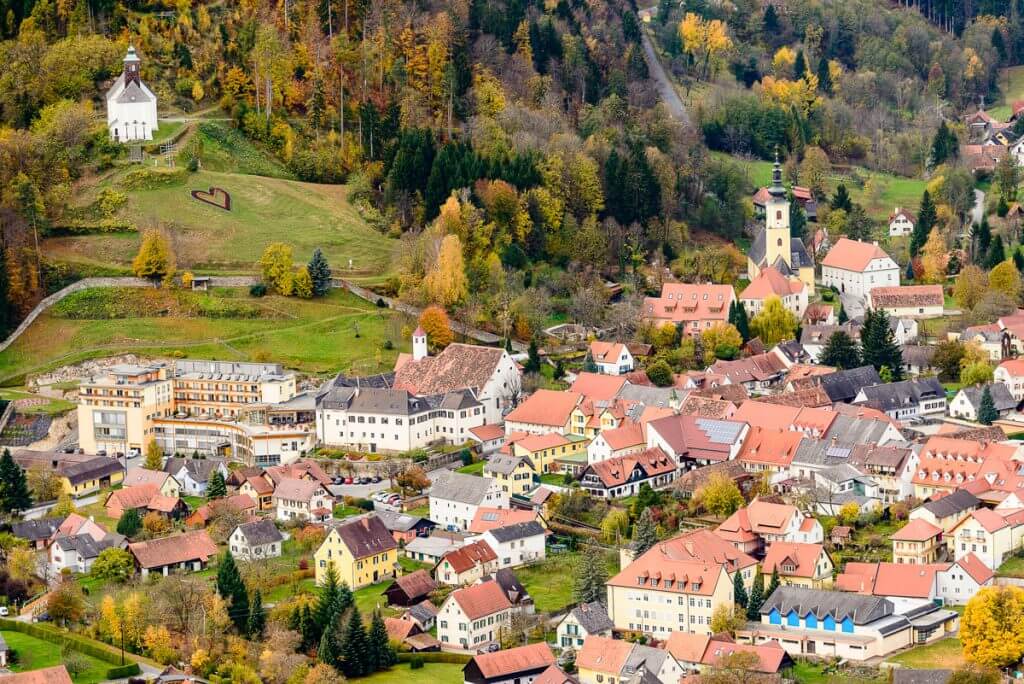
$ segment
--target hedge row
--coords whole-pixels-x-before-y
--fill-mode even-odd
[[[268,583],[268,587],[275,587],[295,582],[314,577],[315,573],[314,569],[310,568],[304,570],[302,569],[276,576]]]
[[[422,659],[423,662],[432,663],[464,664],[469,662],[472,658],[471,656],[464,654],[440,652],[425,652],[419,653],[401,652],[397,654],[399,662],[408,662],[415,658]]]
[[[115,679],[128,677],[139,673],[140,669],[137,663],[133,662],[120,665],[121,659],[120,652],[92,640],[74,634],[61,632],[52,627],[6,619],[0,619],[0,629],[23,633],[60,646],[64,646],[115,666],[107,671],[107,679]]]

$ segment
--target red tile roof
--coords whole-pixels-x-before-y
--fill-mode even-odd
[[[763,269],[750,283],[739,296],[740,300],[764,300],[771,296],[785,297],[802,292],[806,286],[799,278],[788,278],[780,273],[776,268],[770,266]]]
[[[448,552],[442,557],[441,562],[447,561],[454,571],[460,574],[480,564],[497,560],[496,554],[486,541],[480,540]]]
[[[704,666],[714,666],[723,657],[736,653],[753,653],[758,659],[757,672],[773,674],[778,672],[787,656],[786,651],[775,641],[759,645],[755,645],[734,643],[730,638],[723,639],[717,636],[710,640],[701,661]]]
[[[589,350],[594,361],[598,363],[615,363],[620,359],[622,352],[626,347],[623,343],[594,340],[590,344]]]
[[[954,563],[960,567],[980,585],[983,585],[994,577],[994,573],[975,553],[970,552]]]
[[[979,477],[983,462],[988,469],[994,469],[997,463],[1010,461],[1016,450],[1015,446],[972,440],[964,440],[939,436],[929,438],[920,454],[920,464],[912,479],[913,484],[953,488],[961,486],[973,481]],[[994,459],[990,464],[989,459]]]
[[[1015,359],[1011,359],[1003,361],[999,364],[998,368],[1001,368],[1007,371],[1011,377],[1015,377],[1024,376],[1024,359],[1020,358]]]
[[[985,508],[975,510],[971,513],[971,517],[979,523],[987,532],[992,533],[1007,527],[1008,523],[1004,517],[995,511]]]
[[[649,318],[676,322],[689,321],[727,321],[729,305],[736,299],[732,285],[673,283],[664,283],[660,298],[647,297],[644,301],[643,315]]]
[[[890,537],[892,540],[901,541],[926,541],[941,534],[943,530],[922,518],[917,518],[909,522]]]
[[[936,576],[938,572],[947,570],[951,563],[915,564],[903,564],[888,562],[878,563],[847,563],[843,573],[837,577],[837,588],[844,591],[851,591],[878,596],[889,596],[909,598],[930,598],[936,593]]]
[[[877,244],[852,240],[844,237],[839,239],[830,250],[822,262],[823,266],[858,272],[864,272],[872,260],[888,258],[888,256]]]
[[[459,604],[469,620],[476,620],[512,607],[507,595],[500,585],[494,579],[474,585],[456,590],[449,596]]]
[[[941,285],[921,285],[886,287],[875,287],[869,292],[869,297],[872,308],[902,308],[943,306],[944,302],[943,289]]]
[[[396,370],[393,389],[406,390],[414,394],[440,394],[467,388],[481,390],[494,374],[505,354],[504,349],[455,343],[451,344],[436,356],[428,356],[417,361],[409,360]]]
[[[6,684],[72,684],[72,680],[65,666],[63,664],[26,672],[8,674],[0,676],[0,680]]]
[[[504,436],[504,429],[502,425],[492,424],[486,424],[468,429],[473,436],[482,441],[488,441],[500,439]]]
[[[672,472],[678,467],[675,461],[659,448],[652,448],[637,453],[614,457],[591,464],[588,469],[598,476],[605,487],[613,487],[625,484],[637,466],[641,467],[648,478]]]
[[[584,669],[602,673],[612,673],[617,677],[622,670],[633,648],[633,643],[623,640],[616,640],[606,637],[593,635],[587,637],[577,655],[576,662],[577,669]]]
[[[482,675],[489,680],[502,677],[511,677],[518,673],[554,665],[555,658],[549,646],[543,642],[475,656],[474,660]]]
[[[575,407],[581,402],[582,396],[575,392],[566,392],[544,389],[539,389],[505,417],[506,424],[515,422],[549,426],[554,427],[563,427],[568,423],[570,415]]]
[[[515,445],[520,447],[531,453],[542,450],[570,444],[570,440],[561,434],[556,432],[552,432],[539,435],[527,435],[516,441]]]
[[[479,507],[476,512],[468,528],[469,532],[480,534],[488,530],[520,523],[530,522],[537,519],[537,514],[534,510],[512,509],[503,509],[487,507]]]
[[[705,652],[711,639],[711,635],[690,633],[683,631],[673,631],[666,642],[665,649],[675,658],[682,663],[696,664],[701,663]]]
[[[737,457],[742,462],[788,467],[791,463],[799,445],[804,436],[799,432],[772,430],[756,427],[752,427],[748,434],[747,438]]]
[[[142,568],[152,569],[183,562],[199,560],[205,562],[217,553],[216,546],[204,530],[199,530],[177,535],[129,544],[128,549],[135,557]]]
[[[625,384],[625,377],[594,373],[582,372],[577,375],[576,379],[570,388],[570,392],[578,393],[588,400],[606,401],[615,397]]]
[[[611,449],[615,451],[639,445],[645,444],[644,429],[640,424],[626,421],[622,426],[617,428],[606,430],[600,433]]]
[[[770,574],[773,570],[778,569],[780,575],[795,577],[814,578],[817,574],[817,564],[823,552],[823,544],[817,544],[775,541],[767,549],[762,567],[765,574]],[[785,571],[782,567],[791,565],[796,568],[792,571]]]

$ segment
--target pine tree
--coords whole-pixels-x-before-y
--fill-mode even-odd
[[[397,662],[397,656],[390,643],[384,621],[379,611],[375,611],[372,618],[370,630],[368,636],[368,671],[373,672],[389,668]]]
[[[776,10],[772,4],[768,4],[764,10],[763,21],[764,32],[770,36],[777,34],[780,28]]]
[[[833,366],[841,370],[856,368],[862,366],[862,361],[860,351],[857,345],[847,332],[839,330],[832,334],[821,353],[818,363],[828,366]]]
[[[936,208],[928,190],[924,190],[916,222],[913,229],[910,242],[910,253],[911,257],[916,257],[927,241],[929,235],[937,220]]]
[[[1019,245],[1014,251],[1012,257],[1015,266],[1019,272],[1024,272],[1024,252],[1023,254]]]
[[[991,242],[985,258],[984,267],[987,269],[992,269],[999,264],[1006,260],[1005,250],[1001,235],[996,235]]]
[[[863,326],[861,330],[861,351],[864,363],[872,365],[880,371],[882,367],[887,367],[891,372],[893,381],[899,381],[903,379],[904,375],[902,353],[900,346],[896,343],[894,333],[890,327],[888,313],[884,310],[877,310],[867,309]]]
[[[931,154],[931,162],[933,166],[937,166],[956,156],[957,154],[957,140],[955,135],[949,129],[943,119],[940,124],[933,139]]]
[[[987,255],[989,250],[992,238],[991,230],[986,217],[983,218],[980,224],[975,224],[972,237],[976,242],[977,250],[975,256],[975,262],[982,262]]]
[[[773,569],[768,586],[764,593],[764,598],[766,599],[771,596],[780,585],[777,566],[773,568]]]
[[[317,628],[316,632],[318,639],[334,624],[338,615],[338,596],[340,585],[338,575],[333,563],[329,563],[323,584],[320,588],[320,595],[313,613],[313,618]]]
[[[983,391],[978,412],[978,421],[984,425],[990,425],[1000,417],[994,405],[994,402],[990,391],[990,387],[986,385]]]
[[[913,281],[915,276],[913,266],[913,261],[909,260],[907,263],[906,270],[904,276],[905,280],[909,283],[909,282]]]
[[[658,541],[658,537],[657,528],[650,508],[646,508],[641,512],[634,531],[634,540],[633,545],[637,558],[654,546]]]
[[[794,63],[794,78],[799,79],[803,78],[807,70],[807,63],[802,49],[797,52],[797,54]]]
[[[320,640],[317,652],[317,660],[332,667],[338,668],[340,664],[341,649],[334,626],[324,631]]]
[[[574,597],[577,602],[586,603],[597,601],[604,601],[606,596],[605,582],[607,581],[607,572],[604,562],[603,554],[599,548],[586,548],[581,555],[576,571],[574,591]]]
[[[840,209],[848,213],[851,211],[853,206],[852,200],[844,183],[840,183],[837,187],[835,192],[830,200],[830,207],[834,210]]]
[[[227,494],[226,482],[223,475],[219,469],[211,475],[206,492],[208,499],[224,498]]]
[[[249,621],[249,600],[247,590],[230,550],[225,549],[219,564],[216,579],[216,588],[218,593],[228,604],[228,614],[240,632],[244,632]]]
[[[833,89],[833,85],[831,79],[831,74],[828,61],[826,57],[822,56],[819,60],[816,74],[819,82],[819,89],[824,93],[831,96]]]
[[[585,356],[583,364],[583,371],[590,373],[597,373],[599,369],[593,359],[592,354],[588,351]]]
[[[130,538],[135,536],[142,527],[142,522],[138,510],[134,508],[127,508],[122,514],[117,524],[116,529],[117,533]]]
[[[524,367],[524,371],[528,373],[537,373],[540,371],[541,363],[537,343],[535,338],[532,337],[528,348],[528,359]]]
[[[32,501],[25,472],[15,462],[9,450],[5,448],[0,463],[0,511],[6,514],[16,515],[32,506]]]
[[[750,326],[748,316],[743,303],[737,300],[736,303],[736,314],[734,326],[740,334],[744,343],[748,342],[750,338]]]
[[[734,575],[733,587],[734,591],[734,603],[746,608],[748,604],[748,596],[743,582],[742,573],[738,569]]]
[[[320,248],[316,247],[307,266],[307,270],[312,280],[313,291],[313,295],[317,297],[325,296],[330,291],[331,283],[331,269]]]
[[[258,641],[262,638],[266,625],[266,617],[263,609],[261,592],[257,589],[252,599],[249,609],[248,621],[246,627],[246,632],[250,640]]]
[[[760,565],[757,570],[747,604],[747,619],[753,621],[760,621],[760,609],[764,601],[764,596],[763,577],[760,571]]]
[[[792,237],[803,239],[806,229],[807,219],[805,211],[800,203],[790,190],[788,194],[789,199],[790,232]]]
[[[840,325],[848,322],[849,318],[846,312],[843,304],[841,302],[837,320]]]
[[[351,678],[363,676],[370,673],[368,659],[368,648],[367,637],[358,608],[352,607],[341,641],[339,652],[341,669],[345,676]]]

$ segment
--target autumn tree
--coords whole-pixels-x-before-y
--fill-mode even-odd
[[[645,371],[648,379],[657,387],[670,387],[674,382],[674,377],[671,366],[664,359],[660,359],[648,365]]]
[[[413,465],[404,469],[395,479],[397,485],[406,493],[419,494],[431,485],[424,470],[418,466]]]
[[[93,564],[90,574],[99,579],[110,580],[121,583],[126,581],[135,573],[134,558],[128,551],[118,548],[107,548],[100,552]]]
[[[420,326],[427,335],[427,339],[432,349],[443,349],[453,341],[453,334],[447,314],[441,306],[428,306],[421,314],[418,322]]]
[[[684,51],[692,57],[695,65],[699,65],[699,79],[705,80],[719,69],[726,56],[733,48],[733,43],[727,33],[726,23],[716,19],[705,20],[695,13],[687,12],[678,29]]]
[[[427,274],[424,283],[430,301],[446,308],[453,306],[465,299],[468,292],[468,282],[465,275],[462,243],[457,235],[446,235],[441,242],[437,259]]]
[[[157,281],[167,279],[174,275],[175,265],[174,255],[167,237],[161,230],[149,229],[143,233],[142,239],[139,250],[132,263],[132,270],[136,277]]]
[[[626,536],[628,532],[629,524],[629,515],[624,509],[616,508],[611,508],[601,521],[601,538],[607,544],[619,545]]]
[[[946,276],[946,266],[948,259],[948,251],[944,241],[937,228],[933,228],[922,250],[921,262],[923,271],[921,279],[922,283],[944,283]]]
[[[706,363],[711,363],[716,357],[719,350],[731,349],[739,351],[743,344],[742,337],[736,327],[727,323],[717,323],[701,332],[701,341],[704,352],[704,359]]]
[[[76,508],[73,500],[69,492],[64,492],[59,495],[56,503],[49,513],[54,517],[64,518],[76,512]]]
[[[263,281],[271,288],[279,294],[287,296],[292,294],[294,273],[293,272],[293,254],[291,246],[280,242],[276,242],[268,245],[264,250],[258,263]]]
[[[960,383],[965,386],[971,386],[991,382],[993,379],[994,372],[990,364],[985,361],[976,361],[963,364],[960,372],[959,379]]]
[[[1024,654],[1024,631],[1019,628],[1024,622],[1024,589],[1012,586],[982,587],[967,603],[960,623],[960,638],[963,645],[964,655],[969,662],[982,666],[1000,668],[1019,662]]]
[[[305,266],[300,266],[295,272],[292,277],[292,294],[297,297],[304,299],[312,298],[314,294],[314,285],[310,274],[308,270]]]
[[[711,631],[716,634],[724,632],[732,635],[738,630],[743,628],[746,623],[746,611],[736,604],[727,602],[723,602],[716,607],[711,617]]]
[[[29,468],[26,475],[29,488],[33,497],[37,501],[54,501],[63,491],[62,479],[56,471],[47,467],[36,465]]]
[[[703,508],[713,515],[720,517],[727,517],[744,505],[744,501],[741,491],[734,481],[723,473],[713,473],[706,484],[697,491],[697,497]]]
[[[81,585],[70,576],[62,577],[56,588],[51,591],[47,599],[47,611],[52,618],[65,626],[69,623],[75,623],[80,621],[84,618],[87,607]]]
[[[979,267],[973,264],[969,264],[962,269],[954,282],[953,297],[959,307],[966,312],[972,310],[983,297],[987,289],[988,279],[984,271]]]
[[[771,347],[780,342],[794,338],[799,322],[795,315],[785,307],[778,296],[772,295],[765,300],[762,310],[754,316],[750,323],[752,334],[760,339],[766,347]]]
[[[800,181],[808,187],[817,198],[824,198],[827,194],[828,180],[831,174],[831,163],[825,151],[814,145],[805,150],[804,157],[800,167]],[[797,74],[797,78],[801,78],[803,74]]]
[[[143,464],[143,468],[155,471],[161,471],[163,467],[163,451],[155,439],[151,439],[147,444],[145,458]]]
[[[1020,274],[1012,260],[1006,260],[994,267],[989,274],[989,278],[988,285],[990,290],[1003,293],[1016,302],[1020,296],[1022,283]]]

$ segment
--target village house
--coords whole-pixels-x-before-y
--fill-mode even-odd
[[[563,649],[572,648],[577,650],[583,646],[585,639],[592,636],[611,637],[614,625],[603,602],[594,602],[578,604],[561,619],[556,628],[556,643]]]
[[[124,469],[117,459],[102,457],[95,457],[85,461],[75,462],[61,462],[56,471],[61,480],[63,492],[69,494],[75,498],[80,498],[97,492],[105,488],[123,483]]]
[[[442,471],[432,476],[432,485],[429,491],[429,518],[442,528],[452,530],[467,530],[479,507],[508,508],[510,493],[503,491],[499,482],[491,477],[481,477],[449,471]]]
[[[794,198],[804,211],[809,221],[817,221],[817,202],[811,189],[806,187],[794,185],[789,188]],[[772,196],[769,187],[763,185],[754,194],[751,199],[753,204],[756,218],[765,218],[767,209],[767,203]],[[768,0],[768,4],[776,5],[780,12],[785,12],[784,3],[777,0]]]
[[[402,613],[402,619],[412,621],[424,632],[428,632],[435,626],[438,609],[430,600],[425,600],[410,607]]]
[[[250,521],[255,517],[256,509],[256,503],[251,497],[245,494],[237,494],[205,503],[194,511],[185,521],[186,526],[193,527],[205,527],[218,511],[223,509],[240,512]]]
[[[451,586],[460,586],[475,582],[485,576],[494,573],[500,566],[500,562],[496,553],[485,539],[480,539],[444,553],[435,567],[435,577],[438,581]]]
[[[623,375],[634,370],[635,364],[633,356],[627,346],[623,343],[594,340],[590,343],[589,350],[591,358],[600,373],[611,375]]]
[[[605,499],[618,498],[635,495],[645,483],[653,489],[659,489],[670,484],[678,474],[678,467],[675,461],[659,448],[655,447],[633,454],[615,457],[590,464],[585,468],[580,478],[580,486],[592,495]]]
[[[880,446],[876,443],[854,445],[850,453],[849,460],[850,464],[871,476],[876,482],[878,495],[884,504],[892,504],[913,495],[913,487],[912,480],[919,461],[917,451],[911,447],[891,446]]]
[[[653,682],[678,683],[685,671],[669,651],[647,645],[601,636],[592,636],[585,639],[583,647],[579,650],[576,660],[579,683],[584,684],[597,684],[619,682]]]
[[[942,609],[929,601],[901,602],[898,609],[894,602],[887,599],[850,593],[781,585],[765,601],[761,609],[761,622],[738,630],[735,637],[739,643],[765,644],[774,640],[793,656],[803,655],[861,661],[884,656],[913,644],[934,641],[956,631],[959,621],[957,613]]]
[[[936,347],[932,345],[908,345],[902,345],[904,366],[907,376],[912,377],[916,377],[933,373],[935,369],[933,363],[933,359]]]
[[[482,538],[498,557],[498,568],[514,568],[525,564],[542,560],[546,557],[546,528],[534,520],[490,529],[482,534]]]
[[[645,428],[641,424],[631,421],[627,421],[619,427],[605,430],[592,439],[586,448],[588,464],[619,456],[623,456],[643,451],[646,446]]]
[[[870,292],[868,298],[868,308],[875,310],[884,310],[893,318],[930,318],[942,316],[944,307],[944,293],[941,285],[905,285],[893,287],[886,286],[873,288]]]
[[[477,580],[476,583],[494,581],[498,583],[513,606],[527,614],[533,614],[537,611],[532,597],[510,568],[502,568]]]
[[[408,543],[419,537],[427,537],[437,525],[427,518],[389,510],[383,509],[375,511],[377,515],[391,533],[397,543]]]
[[[911,521],[918,519],[924,520],[936,527],[941,529],[944,534],[948,535],[966,518],[973,512],[981,507],[981,501],[966,489],[958,489],[949,493],[936,494],[934,498],[911,511],[910,516]]]
[[[856,241],[844,237],[839,239],[832,247],[822,262],[822,281],[825,287],[832,287],[841,293],[865,298],[872,289],[883,286],[898,286],[900,282],[900,269],[897,263],[875,243]]]
[[[975,554],[969,553],[956,562],[942,562],[927,564],[903,564],[892,562],[862,563],[848,562],[844,570],[836,579],[836,589],[892,599],[917,599],[954,605],[963,605],[983,586],[991,585],[994,574]]]
[[[808,287],[803,281],[795,277],[787,277],[783,275],[774,267],[768,266],[759,273],[742,292],[739,297],[740,304],[744,306],[748,316],[752,317],[761,312],[767,299],[774,296],[779,298],[785,309],[795,314],[798,318],[802,317],[808,306]]]
[[[484,477],[493,479],[498,485],[503,493],[513,496],[522,496],[534,488],[539,478],[539,473],[530,459],[524,456],[512,456],[501,454],[495,454],[485,462],[482,473]]]
[[[173,477],[180,485],[182,495],[205,497],[208,483],[214,472],[220,472],[225,479],[229,473],[224,461],[220,459],[201,459],[170,457],[164,462],[164,471]]]
[[[816,408],[796,407],[763,402],[755,400],[750,400],[743,403],[733,416],[733,420],[746,422],[753,428],[798,432],[808,437],[819,438],[827,433],[838,414],[834,411]]]
[[[910,235],[913,231],[916,220],[913,214],[906,210],[899,207],[896,207],[893,213],[888,216],[888,228],[890,237],[900,237]]]
[[[690,415],[672,415],[654,420],[647,424],[647,447],[660,449],[670,456],[684,471],[735,459],[739,453],[750,429],[746,422],[731,420],[718,420]]]
[[[129,468],[123,480],[123,487],[129,487],[143,485],[154,485],[162,495],[170,497],[180,497],[182,494],[180,482],[171,474],[163,471],[150,470],[140,467]]]
[[[64,569],[75,573],[86,574],[91,571],[93,563],[102,551],[108,548],[125,548],[127,544],[125,537],[119,534],[111,532],[91,519],[72,513],[60,523],[50,537],[47,552],[49,569],[57,578]]]
[[[831,586],[834,565],[830,556],[822,543],[809,543],[776,541],[768,545],[762,565],[762,572],[767,575],[777,572],[781,584],[818,588],[827,588]]]
[[[671,324],[679,326],[683,335],[693,337],[716,324],[728,322],[729,308],[736,299],[735,291],[731,285],[676,283],[663,283],[660,298],[646,297],[643,306],[643,317],[656,325]]]
[[[958,558],[945,570],[938,574],[939,596],[946,604],[955,605],[964,605],[984,587],[993,585],[995,572],[972,552]]]
[[[543,523],[537,512],[531,509],[510,508],[506,509],[480,507],[467,530],[471,534],[478,535],[495,528],[522,523],[537,521]]]
[[[979,508],[966,517],[952,529],[946,540],[950,547],[954,558],[958,560],[969,554],[974,554],[990,569],[997,570],[1009,556],[1018,549],[1024,520],[1017,510],[1006,516],[1007,511],[998,509]]]
[[[324,486],[315,480],[287,478],[277,483],[272,496],[276,519],[282,521],[296,520],[323,521],[331,517],[333,505],[333,498]]]
[[[758,561],[709,530],[702,529],[682,534],[659,543],[631,562],[607,582],[608,612],[618,630],[638,631],[663,639],[674,630],[711,634],[711,615],[720,604],[732,605],[735,599],[733,592],[734,575],[739,572],[748,592],[753,582]]]
[[[32,520],[12,521],[11,532],[12,536],[27,543],[28,547],[34,550],[44,550],[55,532],[59,529],[65,518],[55,517]]]
[[[791,382],[786,385],[786,391],[794,391],[810,387],[819,386],[826,392],[830,401],[836,403],[851,403],[863,388],[880,384],[881,380],[877,370],[871,364],[853,369],[841,370],[830,374],[814,376]],[[805,349],[808,349],[807,343],[803,343]],[[822,346],[827,343],[827,338]]]
[[[282,553],[284,538],[272,520],[266,519],[245,523],[237,526],[231,533],[228,539],[228,545],[234,557],[243,560],[249,560],[253,561],[279,557]]]
[[[920,462],[913,478],[914,494],[918,499],[927,499],[938,493],[950,492],[963,486],[975,479],[985,462],[991,458],[997,460],[1010,460],[1017,449],[1013,446],[982,440],[966,440],[936,435],[929,438],[920,454]]]
[[[789,471],[790,466],[803,438],[803,434],[795,431],[767,429],[754,426],[749,432],[737,456],[737,460],[747,470],[752,473],[768,473],[769,476]]]
[[[774,643],[758,646],[736,643],[729,634],[703,635],[680,632],[674,632],[665,643],[665,647],[686,671],[695,674],[716,666],[721,659],[736,653],[752,654],[755,658],[751,670],[764,675],[773,675],[793,666],[794,662],[787,652]],[[685,678],[679,681],[690,682]]]
[[[511,444],[509,450],[512,455],[529,459],[538,475],[559,471],[556,462],[560,459],[585,457],[588,446],[588,440],[578,435],[570,434],[565,435],[554,432],[544,434],[527,434],[516,440]]]
[[[1012,354],[1012,348],[1009,334],[1005,333],[996,322],[987,324],[967,327],[961,333],[952,332],[946,333],[949,339],[958,340],[965,344],[975,344],[985,352],[990,361],[996,362],[1009,358]],[[1002,378],[996,377],[997,382]]]
[[[274,492],[274,485],[270,480],[262,474],[248,476],[239,486],[237,490],[239,494],[248,496],[255,502],[258,511],[272,511],[275,507],[275,503],[273,498]]]
[[[371,513],[341,521],[329,523],[327,535],[314,555],[316,581],[319,586],[325,582],[329,569],[333,567],[340,581],[344,582],[353,590],[394,577],[398,562],[397,551],[398,545],[379,517]]]
[[[1005,385],[1014,399],[1018,402],[1024,401],[1024,359],[1009,359],[1000,363],[994,371],[994,381]]]
[[[402,618],[383,618],[389,641],[398,643],[413,653],[440,651],[440,642],[420,626],[416,620],[407,619],[403,616]]]
[[[784,359],[773,352],[766,352],[734,360],[717,360],[705,370],[708,376],[717,376],[723,378],[726,384],[735,384],[742,385],[749,394],[758,394],[765,393],[784,379],[788,367]]]
[[[753,281],[767,268],[774,268],[786,277],[796,277],[804,283],[809,295],[814,293],[815,284],[814,275],[814,262],[802,239],[791,235],[789,202],[786,196],[786,191],[782,184],[782,170],[777,158],[772,173],[772,185],[767,188],[764,209],[765,226],[755,235],[748,253],[747,264],[748,277]]]
[[[505,438],[504,426],[499,424],[487,424],[474,427],[468,429],[469,439],[478,444],[480,453],[486,456],[498,450],[504,442]]]
[[[800,512],[796,507],[788,504],[781,504],[755,499],[746,506],[737,510],[716,528],[715,534],[744,553],[760,557],[767,548],[777,542],[812,544],[819,544],[823,542],[824,535],[821,523],[813,517]]]
[[[106,513],[110,518],[119,519],[126,510],[133,509],[140,511],[140,518],[148,512],[156,512],[168,518],[176,520],[188,515],[188,506],[183,500],[176,496],[168,496],[163,494],[155,484],[142,484],[112,491],[104,502]]]
[[[922,518],[917,518],[909,522],[890,536],[892,544],[893,561],[898,564],[904,564],[921,565],[935,563],[943,546],[943,529]]]
[[[462,547],[467,541],[462,534],[447,532],[440,532],[435,530],[430,537],[418,537],[405,545],[403,550],[405,556],[413,560],[436,565],[446,553]]]
[[[507,415],[504,422],[506,435],[511,435],[518,432],[533,435],[542,435],[550,433],[566,434],[570,432],[570,417],[576,407],[583,399],[582,395],[572,391],[555,391],[541,388],[534,392]]]
[[[489,653],[478,654],[463,667],[463,681],[467,684],[530,684],[551,668],[558,669],[555,665],[555,657],[547,643],[537,643]]]
[[[437,588],[438,584],[426,570],[420,569],[408,574],[398,576],[382,594],[387,598],[388,605],[411,606],[418,604],[425,600],[429,599],[429,594]]]
[[[906,380],[862,388],[853,403],[857,405],[865,405],[880,410],[895,420],[903,421],[932,418],[945,415],[947,404],[945,389],[936,377]]]
[[[437,617],[437,636],[443,645],[479,652],[486,651],[489,644],[496,643],[500,636],[501,630],[509,624],[514,608],[497,582],[490,581],[457,589],[451,593],[442,605]]]
[[[143,580],[151,573],[166,575],[179,570],[195,572],[202,571],[217,553],[217,548],[204,529],[181,534],[128,544],[128,550],[134,556]]]
[[[1003,417],[1016,410],[1019,401],[1013,397],[1007,385],[1001,382],[993,382],[983,385],[979,385],[964,387],[957,393],[949,406],[949,414],[953,417],[978,422],[984,390],[988,390],[998,417]]]

